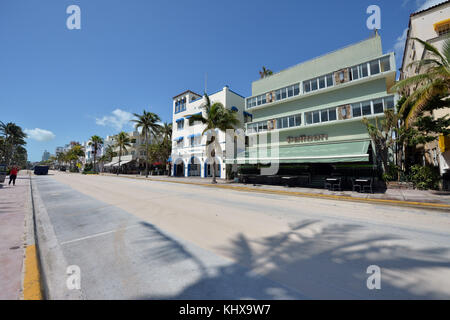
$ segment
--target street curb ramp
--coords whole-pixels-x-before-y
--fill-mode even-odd
[[[68,264],[64,256],[49,217],[45,206],[35,185],[34,179],[31,176],[30,181],[31,194],[33,210],[33,215],[35,235],[35,240],[39,259],[44,297],[49,300],[83,300],[84,298],[81,290],[68,290],[66,283],[68,277],[67,270]]]

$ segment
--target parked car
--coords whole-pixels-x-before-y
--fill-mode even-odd
[[[34,170],[34,174],[37,175],[46,175],[48,174],[49,166],[35,166]]]
[[[3,183],[5,180],[7,173],[7,169],[6,165],[2,164],[0,164],[0,183]]]
[[[66,171],[66,167],[64,166],[62,166],[58,169],[61,171],[65,172]]]

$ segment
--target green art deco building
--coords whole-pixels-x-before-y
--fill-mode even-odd
[[[314,176],[328,175],[345,168],[375,168],[376,155],[366,128],[362,121],[363,117],[371,119],[384,117],[384,110],[393,109],[397,98],[388,91],[395,81],[396,70],[394,53],[383,54],[380,36],[376,33],[371,38],[294,66],[252,83],[252,96],[246,99],[246,117],[252,121],[246,123],[247,145],[244,152],[240,152],[232,162],[240,164],[244,172],[274,161],[280,161],[280,174],[300,174],[306,172]],[[271,141],[272,134],[279,137],[278,141]],[[261,137],[267,135],[267,144]],[[354,175],[360,174],[353,170]]]

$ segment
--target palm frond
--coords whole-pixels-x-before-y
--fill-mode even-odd
[[[419,42],[424,46],[426,50],[430,52],[434,55],[440,59],[442,64],[446,64],[446,60],[444,56],[440,53],[438,49],[432,45],[418,38],[410,38]]]
[[[424,82],[425,81],[429,81],[433,80],[429,73],[425,73],[423,74],[419,74],[406,79],[402,80],[398,82],[394,85],[391,88],[392,91],[400,91],[412,85],[416,85]]]

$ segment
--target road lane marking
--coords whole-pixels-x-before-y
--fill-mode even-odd
[[[42,294],[40,273],[39,269],[36,249],[36,245],[30,245],[26,247],[25,258],[25,272],[23,286],[23,300],[43,300],[43,296]]]
[[[137,225],[133,225],[123,228],[121,228],[104,232],[91,235],[83,237],[70,240],[62,242],[61,243],[60,245],[64,245],[72,243],[89,239],[113,233],[120,231],[123,231],[140,226],[140,224],[135,224]]]

